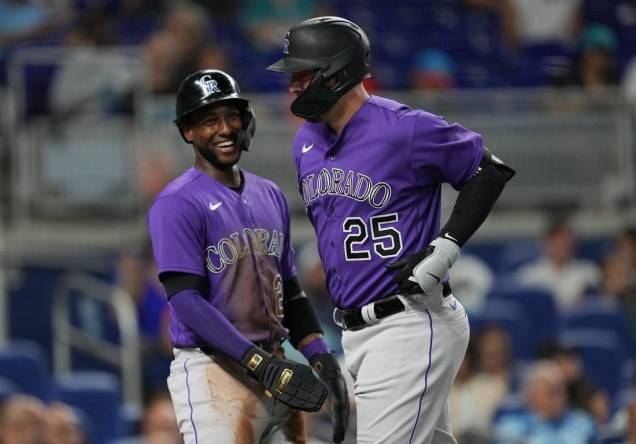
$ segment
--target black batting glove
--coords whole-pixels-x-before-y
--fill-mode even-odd
[[[334,353],[321,353],[313,356],[311,360],[311,364],[318,374],[329,390],[329,399],[328,403],[333,426],[333,443],[340,443],[344,440],[346,431],[348,426],[350,405],[347,390],[346,383]]]
[[[316,377],[309,366],[270,354],[253,345],[242,358],[241,365],[247,369],[249,374],[265,387],[267,395],[274,398],[291,408],[310,412],[319,411],[327,396],[328,390],[324,383]]]

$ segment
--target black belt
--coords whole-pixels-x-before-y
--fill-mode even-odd
[[[396,296],[390,296],[390,297],[376,301],[374,302],[373,310],[376,318],[381,319],[400,312],[404,311],[406,308],[403,302]],[[362,313],[362,308],[357,309],[350,309],[340,310],[342,326],[347,330],[356,329],[368,324]],[[444,282],[442,286],[442,292],[444,298],[453,293],[448,282]]]
[[[269,353],[273,353],[282,348],[282,339],[274,339],[276,340],[262,341],[255,341],[254,344],[258,347]],[[201,351],[209,355],[214,355],[219,353],[212,348],[207,346],[200,346]]]

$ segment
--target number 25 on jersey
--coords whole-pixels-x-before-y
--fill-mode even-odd
[[[373,253],[383,258],[389,258],[397,256],[402,249],[402,242],[401,233],[395,228],[390,225],[398,221],[398,213],[392,213],[390,214],[373,216],[366,223],[361,217],[349,217],[343,223],[343,232],[347,233],[344,242],[345,257],[347,261],[364,261],[371,260]],[[372,249],[361,246],[367,242],[370,237],[372,240]]]

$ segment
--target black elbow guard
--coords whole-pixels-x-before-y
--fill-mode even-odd
[[[505,182],[509,181],[515,174],[515,170],[508,166],[503,163],[498,157],[491,153],[488,149],[484,147],[484,153],[479,166],[477,172],[474,177],[475,177],[482,173],[486,169],[494,169],[497,175]]]
[[[507,181],[511,179],[515,173],[514,169],[510,168],[484,147],[484,153],[478,169],[471,179],[466,182],[459,193],[453,210],[445,226],[441,231],[440,235],[447,233],[456,240],[460,247],[464,245],[485,220],[502,191]]]

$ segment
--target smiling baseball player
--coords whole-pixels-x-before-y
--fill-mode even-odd
[[[447,406],[448,393],[465,352],[470,332],[464,307],[452,296],[447,274],[460,253],[460,249],[484,221],[513,172],[485,149],[480,135],[437,116],[366,92],[361,80],[370,76],[370,48],[367,36],[358,25],[338,17],[319,17],[302,22],[290,29],[285,38],[282,59],[270,66],[270,70],[291,73],[289,91],[296,96],[290,110],[307,121],[296,133],[292,149],[302,195],[317,238],[337,321],[344,327],[342,340],[347,368],[355,380],[358,443],[454,443]],[[453,211],[445,226],[440,230],[441,183],[447,182],[460,191]]]
[[[277,442],[306,443],[305,432],[299,410],[317,411],[324,402],[328,391],[334,423],[334,439],[342,441],[347,425],[349,407],[345,384],[337,362],[323,338],[315,315],[297,280],[290,241],[288,207],[282,192],[271,182],[237,168],[242,152],[249,149],[255,129],[255,119],[247,100],[242,97],[235,80],[221,70],[203,70],[190,75],[182,83],[177,94],[176,123],[184,140],[194,146],[195,164],[166,187],[156,199],[148,214],[148,225],[159,275],[169,299],[170,335],[175,351],[168,383],[180,429],[186,444],[229,443],[251,444]],[[283,358],[280,342],[286,338],[301,351],[318,372],[319,380],[310,367]]]

